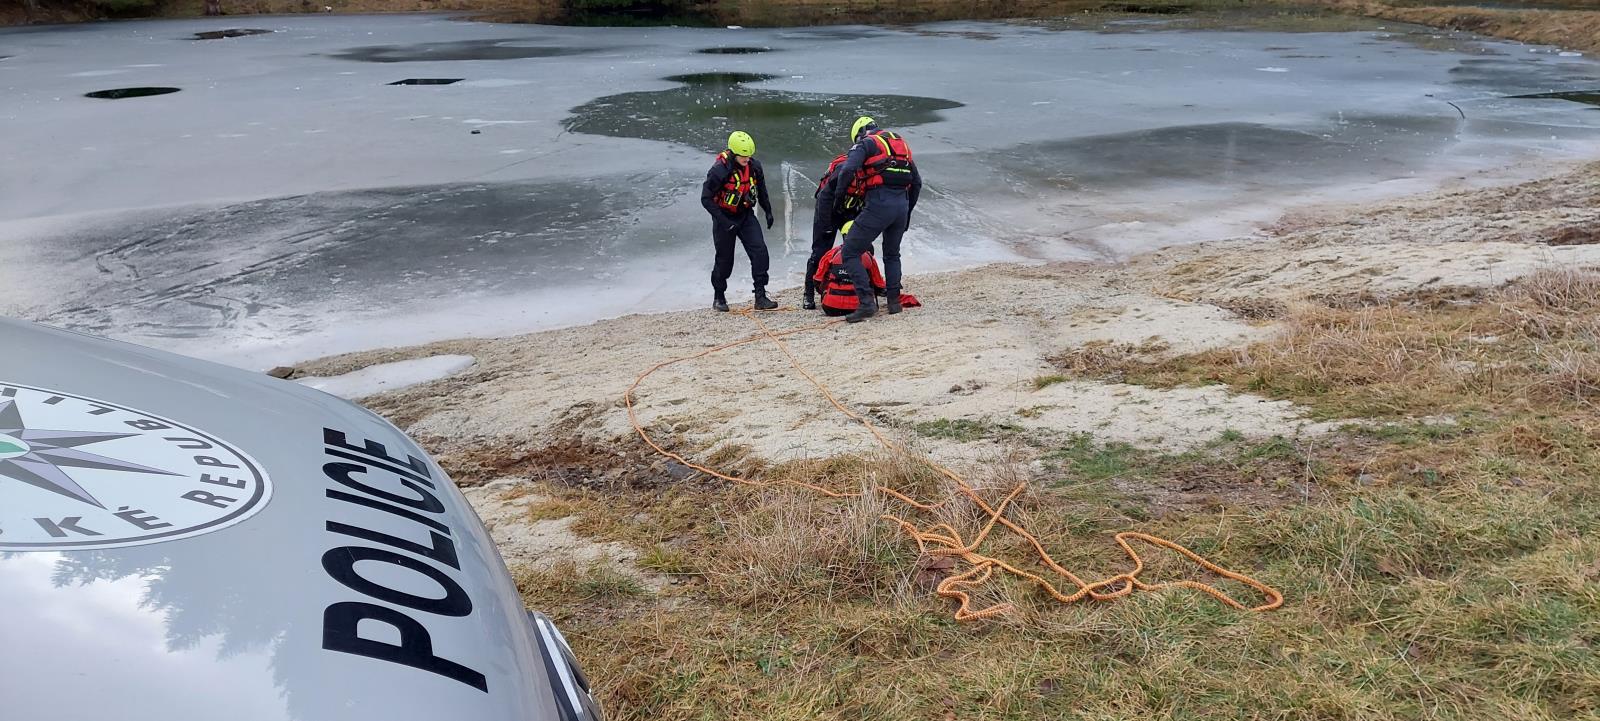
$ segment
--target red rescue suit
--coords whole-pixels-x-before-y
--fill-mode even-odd
[[[859,302],[854,285],[842,262],[842,246],[836,246],[825,253],[819,262],[813,279],[822,291],[821,305],[825,314],[832,316],[844,315],[856,310]],[[885,283],[871,252],[861,254],[861,259],[868,272],[875,293],[882,294],[885,288]]]

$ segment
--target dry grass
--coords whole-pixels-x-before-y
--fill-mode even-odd
[[[1018,611],[995,621],[958,625],[929,589],[953,569],[916,557],[915,547],[877,517],[899,505],[876,496],[834,501],[807,492],[683,483],[663,488],[569,489],[582,532],[638,545],[650,563],[682,580],[654,598],[581,568],[518,578],[530,605],[554,614],[568,632],[612,719],[678,719],[1578,719],[1600,715],[1600,423],[1592,406],[1600,275],[1553,270],[1475,299],[1403,298],[1376,305],[1304,305],[1288,310],[1288,333],[1241,353],[1214,353],[1161,362],[1126,359],[1108,365],[1139,382],[1217,382],[1300,401],[1331,415],[1359,408],[1382,410],[1391,422],[1358,422],[1313,444],[1226,434],[1204,450],[1173,457],[1078,436],[1033,465],[1003,456],[980,480],[993,495],[1021,480],[1030,486],[1009,514],[1036,531],[1061,563],[1096,578],[1126,567],[1108,535],[1131,528],[1169,537],[1286,590],[1289,605],[1269,614],[1240,614],[1194,593],[1174,592],[1065,608],[1016,581],[995,582],[978,601],[1016,603]],[[914,459],[885,457],[805,461],[755,469],[763,478],[807,480],[842,489],[888,484],[934,498],[950,489]],[[984,518],[967,502],[912,516],[915,523],[947,522],[969,534]],[[1205,577],[1185,561],[1153,553],[1150,580]],[[1030,554],[1020,538],[1002,532],[982,550],[1026,565]],[[1509,364],[1493,373],[1461,363]],[[748,462],[735,448],[720,460]]]
[[[1551,45],[1595,52],[1600,51],[1600,5],[1590,0],[1570,0],[1548,4],[1568,7],[1572,10],[1531,10],[1428,6],[1416,7],[1366,0],[1322,0],[1323,4],[1343,12],[1468,32],[1530,43]]]
[[[1307,404],[1324,418],[1400,417],[1524,406],[1541,402],[1576,403],[1588,408],[1600,385],[1600,275],[1592,271],[1548,270],[1472,301],[1470,296],[1443,291],[1362,303],[1338,302],[1303,303],[1289,310],[1275,339],[1243,349],[1216,351],[1196,357],[1150,362],[1114,348],[1086,347],[1057,357],[1057,363],[1078,373],[1160,386],[1223,382],[1243,390]]]

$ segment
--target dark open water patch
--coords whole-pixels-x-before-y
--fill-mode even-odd
[[[1600,90],[1579,90],[1577,91],[1567,91],[1530,94],[1510,96],[1519,99],[1558,99],[1591,105],[1600,106]]]
[[[769,47],[714,47],[700,49],[696,51],[697,53],[708,54],[721,54],[732,55],[757,54],[771,52],[773,49]]]
[[[563,124],[567,130],[605,136],[649,139],[680,143],[713,151],[722,149],[727,136],[733,130],[749,131],[757,141],[758,155],[771,165],[780,160],[807,162],[826,159],[848,147],[848,129],[856,117],[865,114],[877,118],[886,127],[899,129],[941,120],[940,111],[962,107],[961,103],[938,98],[898,95],[852,95],[793,92],[752,86],[779,77],[748,73],[720,72],[670,76],[664,79],[680,83],[680,87],[659,91],[633,92],[603,97],[574,108]]]
[[[97,91],[86,93],[85,97],[101,99],[119,99],[154,96],[180,92],[180,88],[170,87],[132,87]]]
[[[776,79],[780,76],[774,75],[737,72],[706,72],[669,76],[662,79],[669,81],[697,87],[704,87],[725,88],[746,83],[753,83]]]
[[[386,63],[485,60],[508,60],[575,55],[594,51],[594,49],[557,46],[545,46],[530,44],[537,41],[527,39],[504,39],[437,42],[406,45],[385,45],[350,48],[331,55],[336,58],[363,62]]]
[[[195,33],[193,37],[196,40],[210,40],[241,37],[273,33],[273,30],[265,29],[249,29],[232,28],[228,29]]]
[[[1453,115],[1446,117],[1392,116],[1352,116],[1297,128],[1238,122],[1174,126],[1027,144],[990,152],[988,163],[1008,176],[1063,190],[1090,193],[1139,188],[1164,188],[1176,185],[1203,186],[1221,192],[1311,186],[1333,179],[1360,178],[1380,171],[1400,178],[1410,173],[1415,163],[1453,142],[1458,122]]]
[[[447,85],[459,82],[464,79],[458,78],[409,78],[390,83],[387,85]]]

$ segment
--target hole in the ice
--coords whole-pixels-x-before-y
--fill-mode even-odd
[[[222,30],[199,32],[194,34],[194,39],[199,40],[211,40],[267,34],[274,32],[273,30],[263,29],[230,28]]]
[[[737,72],[705,72],[698,73],[668,76],[662,79],[669,81],[681,83],[692,86],[724,86],[758,82],[776,79],[776,75]]]
[[[86,97],[102,99],[119,99],[151,96],[169,94],[179,92],[180,88],[170,87],[133,87],[104,90],[86,93]]]
[[[1564,91],[1522,95],[1510,96],[1517,99],[1558,99],[1591,105],[1600,106],[1600,90],[1579,90],[1577,91]]]
[[[771,52],[773,48],[765,47],[713,47],[696,50],[698,53],[707,54],[725,54],[732,55],[755,54]]]
[[[409,78],[389,83],[389,85],[447,85],[456,83],[461,81],[461,78]]]

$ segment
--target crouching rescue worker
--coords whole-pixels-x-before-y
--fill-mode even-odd
[[[821,303],[824,314],[830,316],[846,315],[858,309],[859,303],[856,287],[843,262],[843,246],[836,246],[824,252],[812,274],[807,278],[808,286],[821,291]],[[873,295],[883,295],[885,291],[885,282],[869,249],[860,255],[860,260],[869,274]],[[854,223],[847,222],[838,230],[847,234]]]
[[[857,293],[859,307],[845,318],[849,323],[859,322],[876,314],[877,304],[871,289],[870,278],[861,257],[881,233],[883,240],[882,248],[888,312],[894,314],[902,310],[900,295],[902,276],[900,245],[920,193],[922,182],[908,145],[898,134],[877,128],[873,118],[862,116],[852,126],[851,137],[855,144],[833,180],[834,191],[841,195],[847,190],[850,182],[859,177],[865,194],[865,204],[851,230],[844,235],[841,253]]]
[[[824,314],[830,316],[848,315],[859,308],[859,299],[854,282],[844,265],[843,246],[837,246],[825,252],[811,280],[822,293],[821,303]],[[887,293],[885,281],[869,249],[861,254],[858,258],[869,274],[873,296],[883,296]],[[920,303],[913,295],[902,293],[896,299],[906,307],[919,307]],[[853,222],[846,222],[838,231],[847,235],[852,227]]]
[[[864,178],[858,176],[847,183],[842,195],[836,194],[833,182],[839,168],[847,161],[847,153],[842,153],[833,160],[819,180],[813,216],[811,252],[807,262],[805,277],[804,309],[812,311],[816,308],[815,293],[821,286],[813,279],[817,272],[822,256],[834,246],[836,234],[859,215],[865,202]]]
[[[742,243],[751,266],[755,309],[774,310],[778,305],[767,296],[765,289],[769,279],[769,256],[761,226],[755,216],[753,208],[758,204],[764,213],[766,228],[773,227],[774,218],[760,162],[754,159],[755,144],[748,132],[736,131],[729,136],[726,150],[717,155],[702,188],[701,202],[712,218],[712,235],[715,257],[711,278],[714,294],[713,309],[727,313],[726,287],[733,268],[735,239]]]

